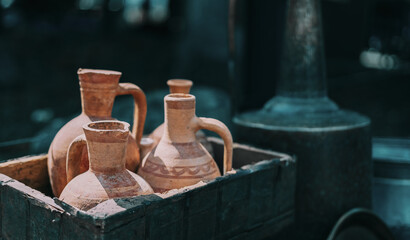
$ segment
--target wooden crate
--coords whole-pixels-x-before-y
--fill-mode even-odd
[[[287,155],[275,152],[262,150],[239,144],[234,144],[234,164],[235,172],[205,183],[200,183],[193,187],[172,191],[166,194],[156,194],[105,201],[86,212],[78,210],[56,199],[51,197],[46,164],[47,155],[20,158],[0,164],[0,230],[2,239],[176,239],[259,239],[274,236],[294,221],[295,162]],[[214,148],[215,158],[219,166],[222,161],[223,147],[221,140],[214,138],[209,138]]]

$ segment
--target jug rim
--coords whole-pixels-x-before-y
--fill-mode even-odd
[[[192,81],[187,79],[183,79],[175,78],[176,79],[171,79],[167,80],[167,85],[182,86],[192,86],[193,84],[193,82]]]
[[[89,123],[83,125],[83,129],[88,131],[95,132],[129,132],[129,130],[130,124],[126,122],[122,121],[114,120],[102,120],[100,121],[89,122]],[[111,124],[112,128],[109,128]]]
[[[196,99],[194,95],[190,94],[180,93],[171,93],[167,95],[166,94],[165,99],[164,97],[165,101],[194,101]]]
[[[82,74],[88,74],[90,73],[95,74],[108,75],[112,75],[121,76],[122,74],[121,72],[117,71],[109,70],[97,69],[79,68],[77,72],[77,74],[81,75]]]

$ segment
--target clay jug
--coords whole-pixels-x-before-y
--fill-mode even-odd
[[[140,144],[141,146],[141,156],[142,158],[156,146],[159,142],[163,134],[164,128],[164,124],[159,125],[147,138],[143,138]],[[170,93],[179,93],[190,94],[190,89],[194,83],[190,80],[182,79],[171,79],[166,82],[169,87]],[[207,141],[205,133],[202,131],[197,131],[196,136],[199,141],[207,150],[213,156],[213,150],[211,144]]]
[[[97,121],[83,125],[84,134],[77,137],[69,146],[67,156],[67,179],[68,183],[60,195],[60,200],[85,211],[108,199],[150,194],[154,192],[146,181],[136,174],[126,169],[125,164],[125,159],[129,135],[129,124],[125,122],[115,121]],[[79,166],[80,159],[76,159],[78,155],[75,150],[80,146],[86,146],[88,150],[89,170],[73,178],[74,174]]]
[[[164,98],[165,118],[163,135],[157,146],[143,159],[142,164],[138,172],[151,186],[155,192],[162,192],[195,184],[202,180],[208,180],[213,179],[221,175],[217,165],[214,160],[194,135],[200,129],[205,129],[216,132],[224,141],[224,161],[223,172],[225,173],[232,169],[232,137],[227,127],[220,121],[213,119],[196,117],[195,112],[195,96],[188,94],[169,94]]]
[[[82,127],[83,125],[92,121],[105,120],[112,120],[111,114],[115,97],[119,95],[131,94],[134,98],[134,121],[132,134],[128,140],[126,160],[126,167],[131,171],[135,171],[140,162],[139,145],[142,136],[146,114],[146,98],[142,90],[136,85],[129,83],[119,83],[121,72],[103,70],[79,69],[78,72],[82,104],[82,113],[62,127],[55,137],[49,149],[48,156],[48,171],[50,178],[51,186],[54,194],[57,198],[67,183],[66,166],[66,160],[68,145],[78,136],[83,134]],[[76,157],[81,167],[77,169],[77,174],[84,172],[88,169],[88,159],[87,148],[83,147],[78,147],[75,153],[82,157]]]

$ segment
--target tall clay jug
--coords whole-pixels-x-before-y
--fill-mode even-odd
[[[145,157],[146,153],[150,152],[159,142],[162,137],[164,129],[164,124],[161,124],[150,134],[148,138],[144,138],[141,144],[142,153],[141,154],[142,158]],[[171,79],[166,82],[169,87],[170,93],[179,93],[190,94],[190,89],[194,83],[190,80],[182,79]],[[205,147],[210,154],[213,155],[213,150],[211,144],[207,141],[205,133],[202,131],[197,131],[196,136],[201,144]]]
[[[155,192],[163,192],[195,184],[202,180],[206,180],[213,179],[221,175],[217,165],[214,160],[194,135],[200,129],[205,129],[216,132],[224,141],[224,161],[223,172],[225,173],[232,169],[232,137],[227,127],[221,122],[217,120],[208,118],[200,118],[195,116],[195,96],[188,94],[169,94],[164,99],[165,116],[163,136],[157,146],[143,159],[142,164],[138,172],[151,186]]]
[[[83,125],[84,134],[77,137],[69,146],[67,156],[67,184],[60,196],[60,200],[85,211],[108,199],[150,194],[154,192],[146,181],[136,174],[126,169],[125,164],[125,159],[129,134],[129,124],[125,122],[115,121],[96,121]],[[89,160],[89,170],[73,178],[78,167],[79,159],[76,150],[80,146],[86,146],[88,150]]]
[[[146,98],[142,90],[136,85],[129,83],[119,83],[120,72],[113,71],[86,69],[79,69],[78,72],[82,104],[82,113],[62,127],[55,137],[49,149],[48,156],[48,170],[52,189],[55,196],[58,197],[67,183],[66,164],[67,150],[70,144],[75,138],[83,133],[82,126],[92,121],[105,120],[112,120],[111,114],[114,102],[115,96],[129,94],[134,97],[134,115],[133,130],[128,140],[126,160],[126,167],[131,171],[135,171],[140,162],[139,143],[141,139],[143,131],[147,109],[146,104]],[[75,148],[75,154],[82,156],[74,158],[81,162],[79,163],[81,167],[76,174],[84,173],[88,168],[88,159],[87,148],[84,146]]]

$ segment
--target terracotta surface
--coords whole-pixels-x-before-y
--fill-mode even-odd
[[[200,143],[194,134],[200,129],[206,129],[215,132],[221,136],[224,141],[224,173],[232,169],[232,137],[227,127],[221,122],[215,119],[203,118],[199,118],[195,116],[195,96],[188,94],[169,94],[164,98],[165,118],[163,136],[158,144],[144,159],[138,173],[141,176],[151,185],[155,192],[163,192],[171,189],[175,189],[195,184],[202,180],[206,180],[213,179],[221,175],[217,165],[214,160],[201,143]]]
[[[146,154],[152,150],[159,142],[162,137],[164,129],[164,124],[162,124],[156,128],[148,137],[143,139],[145,140],[141,143],[141,157],[144,158]],[[190,89],[194,83],[190,80],[182,79],[171,79],[166,82],[169,87],[170,93],[179,93],[190,94]],[[213,156],[213,150],[211,144],[207,141],[205,133],[203,131],[199,131],[195,133],[197,138],[200,142],[207,150]],[[150,138],[152,140],[152,144],[151,142]]]
[[[79,159],[75,159],[74,156],[78,156],[73,149],[80,145],[86,145],[88,150],[89,158],[89,170],[77,176],[68,183],[61,194],[60,199],[65,202],[82,210],[87,210],[108,199],[150,194],[154,192],[146,181],[136,174],[126,169],[125,164],[125,159],[129,134],[129,124],[125,122],[115,121],[98,121],[84,125],[83,128],[85,135],[81,135],[72,142],[68,150],[67,172],[69,177],[71,172],[75,172],[78,165]]]
[[[189,94],[190,92],[191,87],[193,86],[193,82],[191,80],[183,79],[171,79],[167,81],[167,85],[169,86],[170,92],[171,93],[182,93]]]
[[[146,114],[146,99],[142,90],[136,85],[129,83],[118,83],[121,76],[121,72],[103,70],[79,69],[78,71],[82,103],[82,113],[62,127],[55,137],[49,149],[48,156],[48,170],[51,184],[54,195],[58,197],[67,183],[66,166],[67,149],[69,145],[75,138],[83,133],[82,126],[92,121],[105,120],[112,120],[111,114],[114,100],[117,95],[122,95],[131,94],[134,98],[135,103],[134,110],[134,121],[132,134],[128,140],[126,160],[126,168],[132,171],[135,171],[140,162],[139,149],[139,143],[141,139],[143,131]],[[75,157],[81,166],[80,173],[88,170],[88,157],[86,148],[83,146],[77,148],[76,152],[80,157]]]

